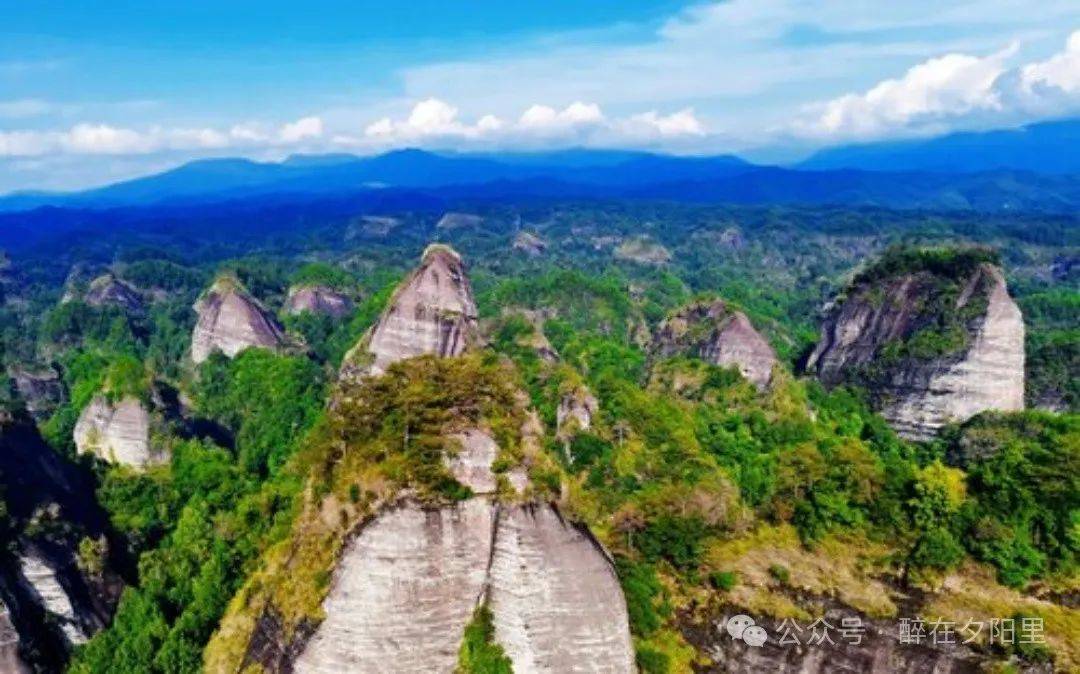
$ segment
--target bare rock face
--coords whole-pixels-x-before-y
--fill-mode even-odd
[[[339,318],[346,316],[352,311],[353,305],[351,300],[342,293],[324,286],[303,286],[301,287],[293,287],[289,291],[285,306],[286,311],[291,315],[296,315],[306,311],[315,314],[321,314]]]
[[[19,643],[19,636],[12,622],[10,613],[6,605],[0,602],[0,671],[9,674],[29,674],[31,670],[28,665],[20,656],[18,651]]]
[[[22,576],[29,585],[38,605],[44,608],[60,628],[62,633],[70,645],[84,644],[90,636],[79,623],[72,601],[58,579],[56,572],[43,557],[33,553],[28,553],[19,557]]]
[[[499,512],[490,572],[489,605],[493,615],[496,641],[501,644],[512,661],[514,672],[520,674],[576,672],[619,673],[636,671],[625,602],[613,566],[600,546],[584,531],[564,521],[552,507],[543,505],[507,507]]]
[[[298,674],[381,673],[389,671],[410,672],[454,672],[462,634],[483,591],[492,538],[493,508],[485,499],[471,499],[458,506],[429,510],[411,504],[386,512],[365,528],[345,549],[324,608],[326,616],[294,664],[293,671]]]
[[[100,395],[94,398],[81,413],[74,430],[74,439],[79,453],[92,453],[105,460],[138,468],[161,462],[164,458],[155,454],[150,447],[150,415],[140,401],[132,397],[125,397],[114,405]]]
[[[550,505],[505,505],[477,495],[454,506],[428,509],[409,502],[384,512],[348,543],[336,570],[329,595],[323,605],[326,619],[318,626],[292,666],[300,674],[400,672],[452,673],[455,669],[462,636],[477,606],[486,601],[494,614],[495,640],[503,646],[518,673],[608,672],[621,674],[635,671],[626,604],[611,561],[600,545],[583,529],[564,521]],[[448,464],[455,476],[479,494],[495,488],[491,465],[499,448],[487,432],[472,428],[455,436],[463,448]]]
[[[657,242],[642,238],[637,238],[622,242],[616,249],[614,254],[616,258],[635,262],[646,265],[659,266],[667,264],[672,258],[671,252],[665,247]]]
[[[92,306],[112,305],[120,307],[130,313],[141,313],[145,308],[143,297],[133,286],[109,273],[93,279],[90,284],[84,297],[85,302]]]
[[[850,289],[846,300],[834,309],[822,328],[822,338],[806,364],[827,386],[849,381],[867,381],[876,406],[902,438],[927,441],[946,423],[965,420],[985,410],[1017,411],[1024,408],[1024,323],[1019,309],[1010,297],[1001,271],[991,264],[982,264],[959,282],[960,291],[947,310],[961,318],[954,348],[923,355],[903,346],[919,339],[927,330],[927,318],[920,309],[938,292],[933,276],[927,271],[908,272],[871,285],[863,284]]]
[[[547,243],[537,235],[523,230],[516,235],[513,244],[513,248],[526,254],[531,257],[539,257],[547,250]]]
[[[568,437],[579,431],[585,431],[590,429],[594,418],[599,408],[599,403],[593,394],[583,385],[579,385],[562,397],[556,411],[557,421],[557,432],[560,437]]]
[[[369,332],[346,356],[341,376],[355,376],[363,374],[380,375],[394,362],[426,354],[448,357],[458,356],[477,340],[477,311],[470,283],[461,257],[450,247],[436,244],[428,247],[419,266],[397,289],[386,310]]]
[[[490,435],[478,429],[469,429],[451,437],[462,446],[456,455],[447,460],[447,466],[457,481],[468,487],[476,494],[492,494],[496,488],[496,482],[491,466],[498,453],[499,447]]]
[[[760,390],[766,388],[771,380],[773,369],[778,362],[772,347],[754,328],[744,313],[730,310],[721,299],[707,302],[695,302],[681,309],[661,323],[652,341],[651,350],[656,355],[665,357],[680,353],[691,353],[710,363],[724,367],[737,367],[743,376]]]
[[[220,278],[194,306],[199,317],[192,336],[192,359],[195,365],[205,361],[213,351],[218,350],[231,358],[246,348],[257,347],[276,349],[282,346],[285,340],[283,330],[270,313],[266,311],[234,281]]]
[[[440,230],[448,230],[470,228],[480,226],[484,221],[484,217],[474,214],[455,212],[446,212],[436,224],[436,228]]]
[[[53,368],[33,369],[15,366],[9,370],[17,394],[25,401],[27,411],[37,420],[43,419],[53,412],[64,399],[64,387],[57,372]]]

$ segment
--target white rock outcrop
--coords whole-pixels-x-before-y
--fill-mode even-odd
[[[944,423],[963,421],[985,410],[1013,411],[1024,408],[1024,324],[1020,310],[1008,294],[1005,280],[999,268],[985,263],[961,283],[963,288],[951,310],[959,313],[985,301],[985,308],[968,324],[966,346],[957,352],[922,360],[907,358],[885,365],[872,392],[879,411],[902,437],[917,440],[930,440]],[[880,363],[882,347],[906,338],[918,329],[919,310],[927,293],[935,292],[925,272],[915,272],[849,291],[847,299],[835,309],[823,326],[822,338],[806,364],[827,385],[842,383],[862,368]]]
[[[651,343],[651,350],[654,355],[665,357],[680,353],[689,353],[715,365],[738,368],[741,374],[759,389],[765,389],[771,381],[773,369],[778,363],[775,353],[768,341],[757,332],[743,312],[731,310],[722,300],[692,302],[661,322]]]
[[[557,429],[557,435],[561,438],[568,437],[579,431],[588,431],[592,426],[593,420],[599,409],[599,404],[596,398],[583,384],[579,384],[562,396],[556,411]]]
[[[448,357],[460,355],[477,341],[477,311],[466,269],[460,255],[448,246],[433,244],[424,252],[420,266],[398,287],[387,308],[366,336],[346,355],[342,369],[342,377],[382,374],[392,364],[401,360],[427,354]]]
[[[191,356],[195,365],[205,361],[216,349],[231,358],[250,346],[277,349],[285,343],[283,330],[270,313],[265,310],[232,279],[220,278],[194,306],[198,318],[192,337]]]
[[[73,434],[78,453],[91,453],[104,460],[140,468],[163,461],[152,450],[150,444],[150,432],[151,422],[149,413],[138,399],[128,396],[113,404],[103,395],[98,395],[84,408],[75,426]]]
[[[22,575],[31,589],[37,603],[45,609],[59,626],[62,633],[69,643],[75,645],[85,643],[89,637],[78,622],[71,599],[60,583],[54,570],[45,559],[31,552],[19,556],[19,564]]]
[[[120,307],[130,313],[137,313],[143,311],[145,307],[143,297],[134,287],[110,273],[107,273],[92,280],[84,296],[85,302],[93,306],[112,305]]]
[[[288,314],[295,315],[305,312],[326,315],[336,318],[344,317],[352,311],[353,303],[346,295],[326,286],[297,286],[290,289],[285,304],[285,309]]]

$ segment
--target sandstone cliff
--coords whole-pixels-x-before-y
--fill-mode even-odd
[[[517,673],[634,672],[633,651],[625,602],[613,566],[603,549],[584,531],[567,522],[549,505],[512,505],[498,503],[480,491],[495,485],[490,465],[498,449],[489,435],[474,428],[456,436],[463,448],[449,464],[456,477],[480,494],[452,507],[426,508],[408,501],[381,514],[347,545],[334,573],[334,581],[323,607],[326,618],[316,629],[292,667],[298,673],[411,671],[452,673],[455,669],[461,637],[477,605],[486,602],[494,615],[495,641],[503,646]]]
[[[285,311],[291,315],[296,315],[306,311],[315,314],[321,314],[339,318],[346,316],[352,311],[353,305],[351,300],[345,295],[331,288],[324,286],[298,286],[290,289],[285,304]]]
[[[104,395],[98,395],[84,408],[76,424],[73,434],[78,453],[91,453],[106,461],[124,464],[136,468],[143,468],[151,464],[160,462],[165,458],[156,454],[150,447],[150,414],[138,399],[128,396],[113,404]]]
[[[425,250],[420,265],[397,289],[386,310],[364,338],[346,356],[341,370],[344,377],[362,374],[380,375],[391,363],[425,354],[451,357],[459,355],[477,340],[477,311],[465,266],[459,254],[447,246],[435,244]]]
[[[19,636],[12,622],[10,612],[6,605],[0,602],[0,672],[7,674],[28,674],[32,670],[19,653]]]
[[[877,408],[903,438],[929,440],[944,423],[965,420],[984,410],[1018,410],[1024,407],[1024,323],[1019,309],[1008,294],[1004,278],[999,268],[985,262],[964,265],[962,260],[948,270],[933,270],[915,266],[890,274],[876,267],[855,279],[844,300],[834,307],[822,327],[822,337],[806,364],[827,386],[846,382],[866,385]]]
[[[692,354],[710,363],[725,367],[737,367],[743,376],[761,390],[771,381],[773,369],[778,363],[775,353],[769,344],[754,328],[744,313],[732,310],[721,300],[693,302],[665,319],[658,328],[649,348],[655,356],[666,357],[680,353]]]
[[[93,306],[112,305],[120,307],[130,313],[138,313],[145,309],[143,297],[134,287],[110,273],[107,273],[92,280],[84,296],[85,302]]]
[[[285,340],[283,330],[271,314],[262,308],[251,296],[247,294],[235,279],[219,278],[209,290],[194,306],[198,319],[193,332],[191,354],[194,363],[198,364],[206,360],[213,351],[218,350],[232,358],[245,348],[256,347],[276,349],[282,346]]]

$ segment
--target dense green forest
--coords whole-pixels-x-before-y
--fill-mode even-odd
[[[727,601],[776,616],[798,615],[793,588],[833,595],[872,616],[896,615],[896,608],[862,597],[844,583],[864,572],[880,583],[932,593],[947,574],[988,568],[1003,612],[1040,611],[1029,598],[1075,595],[1080,569],[1080,414],[1080,228],[1069,218],[820,208],[743,208],[642,203],[527,203],[476,207],[480,225],[435,231],[436,217],[421,211],[378,213],[395,219],[388,232],[366,227],[359,213],[294,230],[272,229],[229,242],[210,236],[187,245],[136,231],[55,254],[46,250],[14,258],[3,279],[0,342],[5,367],[58,371],[64,395],[35,421],[52,449],[92,474],[98,499],[138,568],[132,569],[111,625],[73,653],[71,672],[198,672],[206,648],[237,593],[248,590],[270,550],[290,537],[315,489],[364,507],[372,497],[353,483],[328,438],[342,437],[396,489],[414,489],[435,504],[462,498],[461,488],[432,457],[447,414],[474,414],[503,429],[493,407],[514,408],[512,390],[522,389],[545,425],[546,466],[529,477],[570,516],[589,525],[613,556],[627,601],[639,668],[647,673],[684,672],[695,657],[679,626],[696,607]],[[1027,412],[982,415],[923,444],[903,441],[874,413],[860,388],[823,388],[801,366],[818,337],[822,308],[846,287],[910,265],[911,245],[974,244],[985,246],[974,253],[938,253],[933,263],[958,276],[973,264],[1000,262],[1026,321]],[[425,359],[396,366],[380,381],[363,385],[363,405],[332,404],[341,359],[378,317],[425,244],[434,238],[450,242],[468,261],[486,347],[453,366]],[[699,297],[720,297],[749,316],[783,361],[770,389],[759,392],[736,372],[684,355],[660,359],[649,353],[647,336],[671,311]],[[231,360],[219,353],[195,367],[189,357],[196,299],[222,271],[232,274],[282,323],[292,342],[278,353],[250,348]],[[80,413],[97,394],[114,401],[133,396],[154,411],[152,443],[169,461],[141,472],[76,453],[72,434]],[[1080,619],[1061,603],[1043,602],[1050,644],[999,655],[1080,668]],[[462,672],[508,672],[510,663],[492,639],[491,615],[481,606],[464,636],[459,659]],[[590,430],[555,438],[556,408],[567,391],[584,384],[599,399],[598,419]],[[353,301],[344,318],[283,310],[290,287],[328,286]],[[87,301],[88,282],[107,270],[139,292],[139,310]],[[909,357],[946,354],[965,316],[947,316],[932,335],[902,345]],[[670,262],[615,255],[621,242],[640,237],[670,252]],[[0,500],[0,537],[49,536],[6,516]],[[754,548],[780,551],[759,577],[747,557]],[[547,242],[540,253],[513,244],[522,230]],[[6,409],[19,415],[27,400],[14,388],[4,392]],[[325,592],[329,569],[312,565],[312,592]],[[417,439],[405,449],[394,444],[404,422]],[[810,559],[834,559],[833,578],[815,568]],[[542,338],[559,356],[553,363],[536,348]],[[866,266],[892,244],[881,265]],[[519,442],[509,430],[501,447]],[[943,304],[957,289],[942,287]]]

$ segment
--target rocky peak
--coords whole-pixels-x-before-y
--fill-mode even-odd
[[[853,383],[865,385],[880,412],[903,438],[929,440],[944,423],[965,420],[986,409],[1015,410],[1024,408],[1024,323],[1019,309],[1009,296],[1001,269],[968,253],[958,253],[956,261],[946,268],[916,261],[896,269],[898,263],[886,261],[894,270],[880,263],[855,279],[843,300],[833,307],[822,328],[822,337],[806,364],[827,385]]]
[[[145,406],[135,397],[126,396],[114,404],[103,395],[97,395],[82,411],[74,429],[74,440],[79,453],[91,453],[106,461],[123,464],[136,468],[142,468],[155,463],[159,463],[165,458],[152,451],[150,444],[150,415]]]
[[[396,290],[387,308],[369,332],[346,357],[342,370],[343,377],[365,373],[379,375],[394,362],[426,354],[448,357],[458,356],[477,340],[477,311],[465,266],[460,255],[447,245],[433,244],[425,250],[420,265]]]
[[[210,289],[196,302],[194,309],[199,316],[192,337],[192,359],[195,365],[205,361],[213,351],[218,350],[232,358],[245,348],[254,347],[276,349],[282,346],[285,340],[283,330],[271,314],[246,292],[235,278],[225,276],[218,278]]]
[[[476,227],[484,223],[484,217],[474,214],[458,212],[446,212],[436,224],[437,229],[442,230],[450,230]]]
[[[294,286],[289,290],[285,305],[286,312],[291,315],[296,315],[306,311],[315,314],[322,314],[337,318],[344,317],[352,311],[353,304],[349,297],[342,293],[329,287],[320,285],[312,286]]]
[[[738,368],[742,375],[759,389],[765,388],[771,380],[773,369],[778,362],[772,347],[754,328],[744,313],[733,310],[720,300],[692,302],[661,322],[649,348],[655,356],[666,357],[680,353],[692,354],[715,365]]]
[[[86,303],[93,306],[112,305],[117,306],[132,314],[143,311],[145,307],[143,298],[137,289],[109,272],[93,279],[90,283],[84,297]]]

